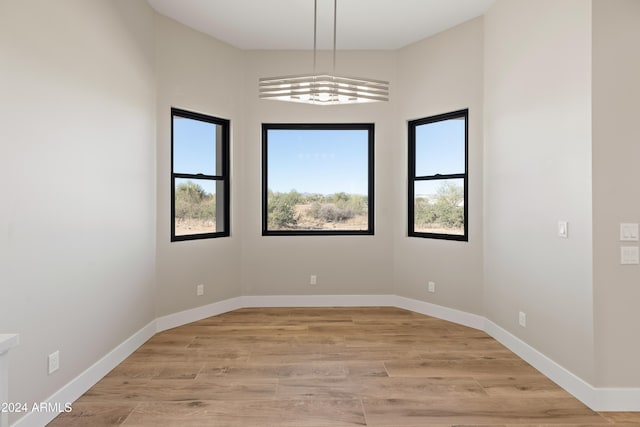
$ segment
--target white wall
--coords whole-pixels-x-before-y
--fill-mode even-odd
[[[313,106],[258,99],[258,78],[312,72],[312,56],[309,52],[273,51],[248,51],[244,83],[246,108],[241,179],[235,183],[241,194],[242,254],[242,275],[243,295],[363,294],[392,294],[391,258],[392,254],[392,220],[395,207],[392,203],[394,189],[391,184],[394,178],[391,161],[392,153],[403,145],[394,134],[393,118],[397,97],[394,52],[376,51],[338,52],[336,73],[348,76],[359,75],[391,82],[391,102],[344,106]],[[375,123],[375,236],[261,236],[261,123],[359,123]],[[319,70],[328,65],[327,56],[322,53],[319,62]],[[310,274],[317,275],[318,285],[309,286]]]
[[[239,241],[244,225],[240,223],[238,207],[244,195],[240,182],[242,174],[241,162],[243,145],[242,96],[243,54],[236,49],[165,17],[156,14],[157,102],[157,209],[157,314],[160,316],[241,295]],[[171,106],[231,120],[231,236],[222,238],[175,242],[170,242],[170,225],[171,121],[170,112]],[[196,297],[196,287],[199,283],[204,285],[205,296]]]
[[[485,55],[484,250],[485,313],[488,318],[586,381],[593,381],[594,359],[592,267],[591,162],[591,2],[581,0],[555,1],[551,0],[498,0],[485,15]],[[569,221],[569,239],[561,239],[556,236],[558,219]],[[527,328],[518,327],[518,311],[527,312]]]
[[[482,131],[483,109],[483,18],[477,18],[454,28],[399,50],[398,69],[398,112],[395,122],[395,148],[392,154],[393,170],[392,181],[394,188],[391,204],[394,208],[394,220],[391,226],[394,242],[394,281],[397,294],[482,315],[482,158],[483,136]],[[407,237],[407,121],[458,110],[469,108],[469,186],[468,215],[469,241],[465,242]],[[436,281],[436,294],[427,293],[427,281]]]
[[[10,352],[10,402],[41,402],[155,317],[154,296],[155,264],[155,87],[153,49],[153,13],[145,2],[66,0],[62,2],[34,1],[0,1],[0,168],[2,172],[0,222],[0,331],[19,333],[21,344]],[[46,369],[47,354],[60,350],[61,370],[48,377]]]
[[[593,190],[594,283],[597,385],[611,387],[637,387],[640,383],[638,326],[640,322],[638,303],[640,299],[640,265],[620,265],[619,222],[640,222],[640,195],[638,188],[640,169],[637,163],[640,156],[640,130],[638,126],[638,101],[640,97],[640,56],[637,51],[640,44],[640,2],[633,0],[594,0],[593,5]]]

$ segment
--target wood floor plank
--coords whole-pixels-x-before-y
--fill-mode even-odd
[[[84,394],[80,398],[83,402],[93,402],[97,403],[106,402],[116,403],[127,402],[127,403],[141,401],[138,398],[139,394],[143,393],[148,389],[147,385],[152,380],[148,378],[134,378],[130,379],[122,378],[109,378],[105,377]]]
[[[273,363],[323,362],[338,361],[359,361],[363,360],[374,361],[398,360],[408,356],[409,351],[396,349],[380,347],[376,348],[346,348],[339,346],[328,348],[311,348],[307,347],[308,353],[296,346],[290,346],[285,348],[272,348],[268,350],[261,350],[255,353],[251,357],[251,362],[268,364]],[[416,359],[420,358],[416,355]]]
[[[537,397],[550,397],[571,398],[570,394],[542,375],[528,375],[506,376],[503,375],[499,376],[478,376],[477,381],[490,396],[497,396],[512,397],[516,396]]]
[[[489,376],[507,372],[511,375],[534,375],[539,374],[535,369],[522,360],[516,359],[483,359],[471,358],[466,360],[434,360],[412,361],[393,361],[385,362],[386,369],[390,376],[407,377],[445,377],[468,376],[476,377],[481,376]]]
[[[210,363],[205,366],[199,374],[198,378],[232,377],[247,378],[308,378],[312,379],[316,378],[337,377],[343,378],[347,376],[347,370],[345,364],[339,361],[323,362],[291,363],[270,364],[254,363],[218,365],[214,363]]]
[[[124,427],[201,427],[205,426],[228,427],[263,426],[268,427],[281,427],[281,411],[278,402],[274,401],[208,401],[198,400],[183,402],[143,402],[136,407],[122,425]]]
[[[50,427],[78,427],[97,426],[110,427],[121,426],[137,406],[138,402],[98,402],[100,403],[93,402],[77,401],[72,404],[72,411],[59,416],[47,425]]]
[[[140,361],[125,361],[110,372],[105,378],[136,379],[149,379],[153,378],[176,379],[194,379],[200,371],[205,365],[205,361],[195,362],[159,362],[151,363]]]
[[[150,363],[142,361],[134,361],[127,359],[107,374],[104,378],[120,378],[124,381],[134,379],[150,379],[159,375],[162,368],[160,363]]]
[[[311,381],[307,379],[291,378],[278,380],[277,397],[284,399],[313,399],[334,400],[338,399],[359,400],[359,390],[352,380],[348,378],[316,378]]]
[[[551,424],[507,424],[503,427],[613,427],[613,425],[608,423],[605,421],[602,423],[592,424],[582,423],[573,423]],[[627,424],[626,427],[632,427]],[[638,427],[635,424],[634,427]]]
[[[167,347],[143,346],[132,354],[127,360],[139,362],[147,362],[151,361],[158,362],[200,362],[205,361],[210,357],[210,353],[206,350],[201,350],[197,349],[193,351],[189,349]]]
[[[207,335],[197,335],[197,338],[209,338],[214,335],[216,338],[228,336],[236,337],[241,336],[263,336],[267,337],[280,336],[287,336],[299,334],[308,330],[308,326],[297,323],[283,324],[280,323],[276,324],[256,324],[248,323],[224,324],[226,323],[205,326]]]
[[[411,378],[393,377],[389,378],[381,377],[358,378],[353,380],[359,395],[363,398],[378,399],[401,399],[413,396],[419,396],[424,399],[431,398],[487,397],[487,394],[484,389],[480,386],[476,380],[470,377],[464,377],[444,378],[440,377],[430,378]]]
[[[74,403],[72,412],[61,414],[50,425],[56,427],[172,426],[189,427],[344,427],[348,426],[393,427],[525,427],[542,426],[569,427],[640,426],[640,413],[597,413],[590,410],[484,332],[397,308],[385,307],[337,308],[251,308],[238,310],[165,331],[154,336]]]
[[[365,361],[348,361],[344,363],[347,369],[347,373],[349,377],[388,377],[388,374],[384,365],[384,362],[378,361],[367,360]]]
[[[133,383],[117,379],[113,380],[106,379],[102,381],[83,396],[86,401],[168,401],[209,400],[269,400],[275,398],[277,387],[277,379],[251,378],[242,380],[226,378],[207,379],[192,380],[172,380],[154,379],[141,383]]]
[[[205,364],[204,362],[197,363],[179,362],[169,362],[159,365],[160,370],[158,374],[154,379],[195,379],[199,372],[204,368]]]
[[[184,334],[180,332],[174,333],[170,331],[165,331],[157,334],[150,338],[144,345],[148,347],[154,346],[162,346],[176,348],[186,348],[190,344],[193,339],[193,336]]]
[[[393,426],[439,424],[504,424],[516,422],[520,424],[558,423],[571,424],[583,423],[588,424],[606,423],[605,419],[572,398],[559,399],[531,398],[494,398],[489,397],[481,399],[477,398],[416,399],[363,399],[363,403],[368,425],[373,426]]]
[[[283,400],[281,408],[282,423],[281,427],[344,427],[367,426],[361,402],[359,399],[355,400],[348,399],[340,400],[332,399],[330,400]]]
[[[640,412],[601,412],[600,414],[606,419],[612,422],[619,423],[632,424],[636,424],[640,427]]]
[[[216,402],[204,401],[172,402],[164,404],[148,402],[142,403],[136,408],[122,425],[129,427],[155,427],[159,426],[194,427],[212,426],[219,427],[239,427],[243,426],[278,427],[349,427],[366,425],[359,400],[283,400],[281,401]]]

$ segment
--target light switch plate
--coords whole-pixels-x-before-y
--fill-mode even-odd
[[[620,241],[639,241],[639,223],[620,223]]]
[[[621,264],[625,265],[629,265],[640,264],[640,248],[637,246],[621,246]]]
[[[566,221],[558,221],[558,237],[563,238],[568,238],[568,222]]]

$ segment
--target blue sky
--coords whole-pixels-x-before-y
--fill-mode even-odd
[[[425,176],[439,174],[447,174],[464,173],[465,149],[464,139],[465,133],[465,122],[461,119],[453,119],[416,126],[416,176]],[[415,196],[433,195],[437,194],[438,190],[444,183],[449,182],[463,187],[463,179],[454,180],[416,181],[414,191]]]
[[[209,175],[215,175],[216,153],[216,124],[209,123],[185,118],[174,117],[173,125],[174,139],[174,172],[179,173],[201,173]]]
[[[302,193],[331,194],[342,191],[354,194],[367,195],[367,130],[285,130],[269,129],[268,185],[271,190],[279,192],[288,192],[294,189]],[[416,172],[417,176],[464,172],[464,120],[447,120],[416,127]],[[174,173],[199,173],[215,175],[216,151],[216,125],[186,118],[174,118]],[[442,182],[423,182],[416,185],[416,194],[432,194]],[[214,192],[215,182],[206,180],[194,180],[209,193]],[[395,141],[399,149],[404,149],[406,141]]]
[[[353,194],[367,195],[368,176],[368,130],[284,130],[270,129],[268,136],[268,188],[277,192],[288,192],[294,189],[301,193],[333,194],[341,191]]]
[[[174,146],[173,155],[173,169],[175,173],[187,173],[194,174],[201,173],[207,175],[215,175],[216,155],[216,124],[186,118],[174,117],[173,124],[173,142]],[[215,181],[207,180],[191,180],[201,186],[206,192],[211,194],[215,192]],[[176,186],[189,180],[186,179],[176,179]]]
[[[464,139],[465,131],[464,120],[454,119],[421,125],[416,127],[416,176],[422,176],[440,174],[464,173],[465,149]]]

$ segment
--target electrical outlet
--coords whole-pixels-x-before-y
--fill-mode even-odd
[[[51,374],[58,370],[60,365],[60,358],[59,351],[55,351],[55,352],[50,354],[48,357],[48,374]]]
[[[316,285],[317,283],[317,276],[315,275],[311,275],[310,277],[309,284],[312,285]]]
[[[526,313],[525,313],[521,311],[519,313],[519,325],[522,327],[526,327]]]
[[[435,282],[431,281],[429,281],[428,284],[428,292],[433,293],[435,293]]]
[[[204,286],[203,284],[199,284],[198,286],[197,284],[197,290],[196,292],[197,296],[201,296],[204,295]]]

